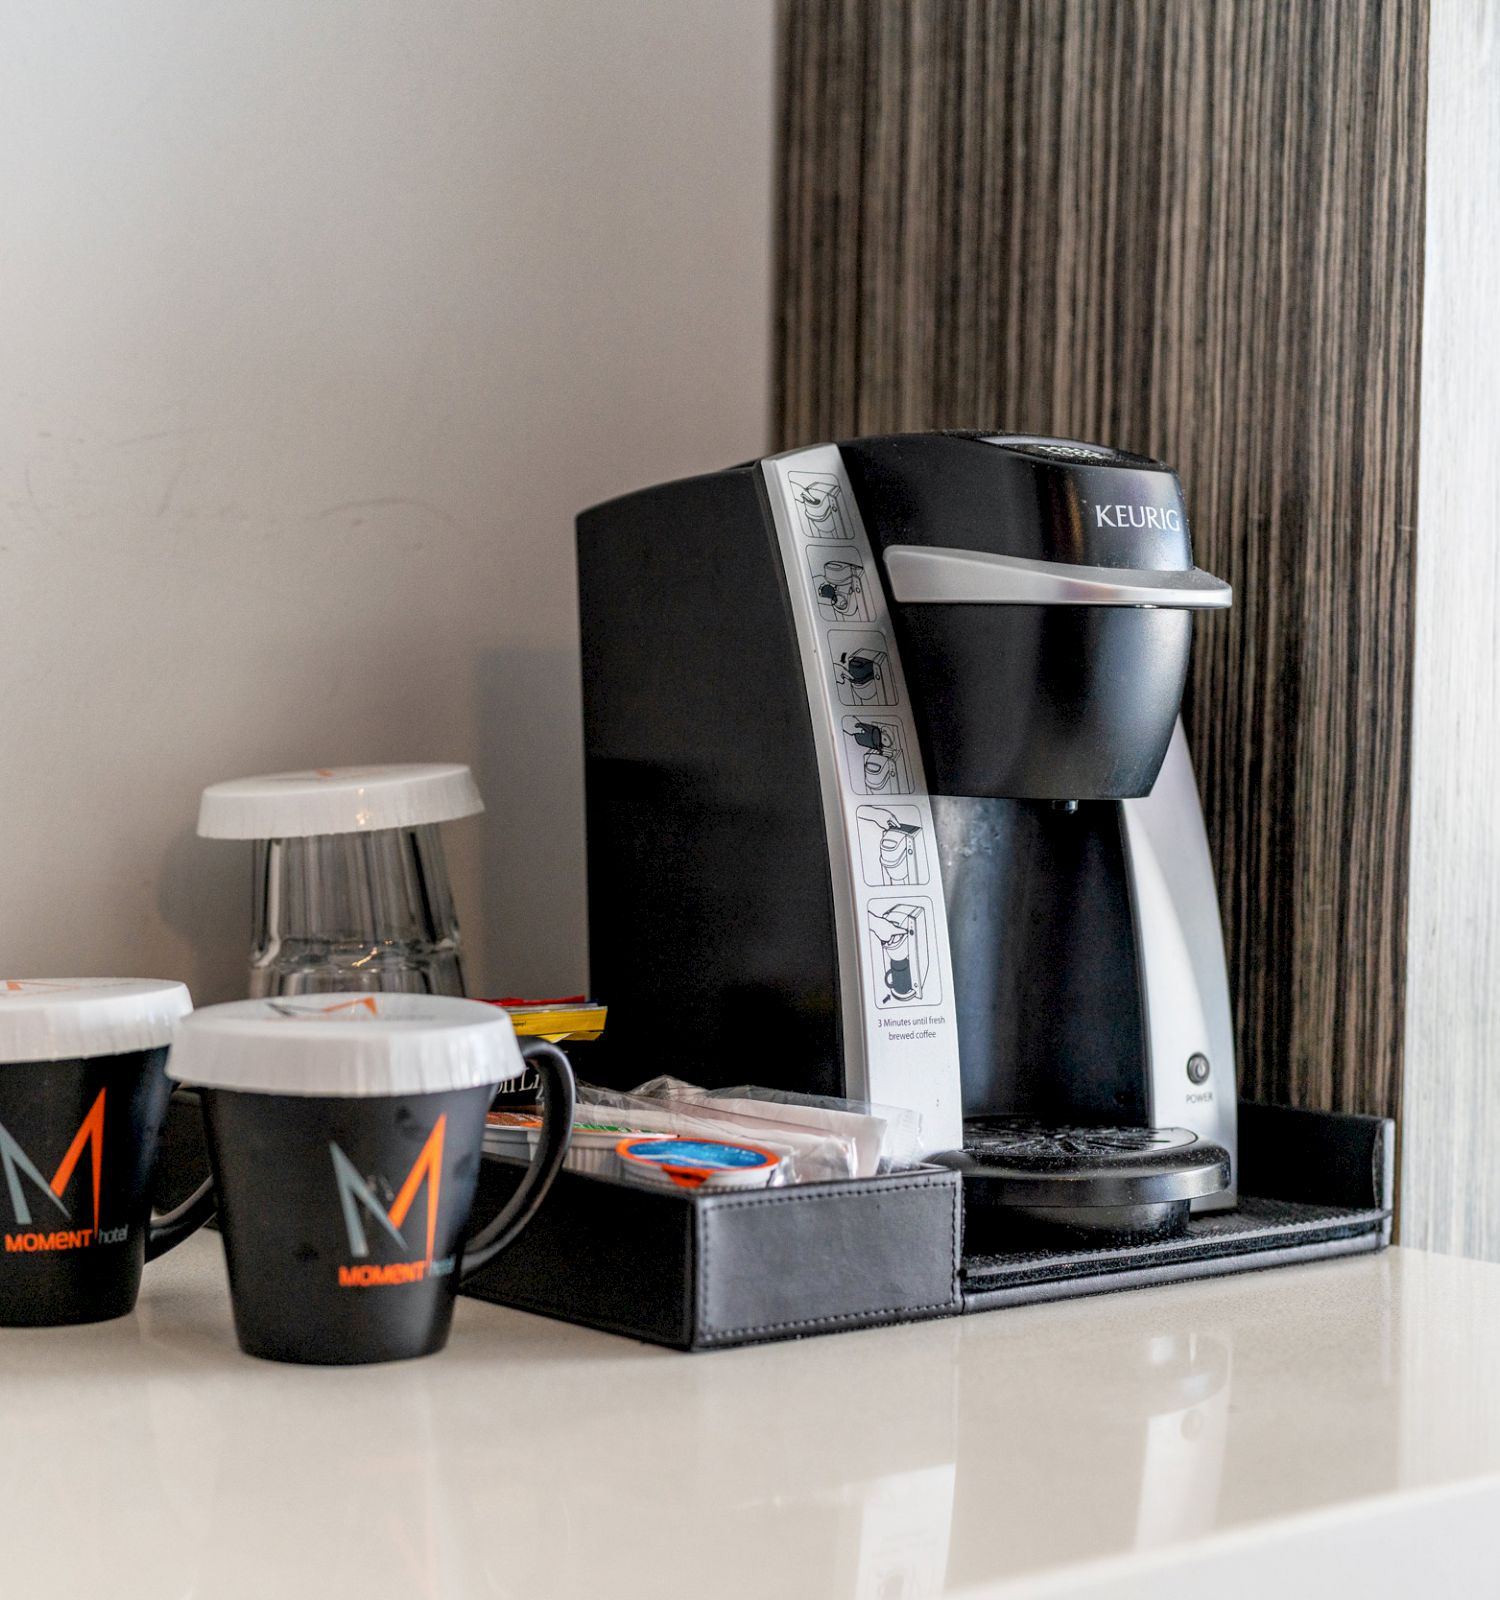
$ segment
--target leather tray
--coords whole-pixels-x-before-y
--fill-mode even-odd
[[[1240,1107],[1241,1205],[1236,1211],[1193,1219],[1184,1237],[1139,1246],[998,1253],[962,1250],[961,1187],[955,1174],[931,1167],[878,1179],[800,1186],[761,1193],[699,1196],[642,1190],[600,1178],[564,1172],[531,1227],[514,1246],[464,1287],[473,1296],[688,1351],[741,1345],[1217,1275],[1380,1249],[1390,1241],[1395,1127],[1387,1119],[1244,1104]],[[486,1159],[478,1205],[486,1211],[519,1179],[518,1166]]]
[[[462,1287],[467,1294],[689,1351],[765,1341],[960,1312],[961,1184],[956,1174],[939,1168],[922,1168],[885,1178],[804,1185],[746,1194],[691,1195],[640,1189],[617,1181],[564,1171],[521,1239]],[[475,1211],[490,1211],[519,1180],[520,1164],[486,1158]]]

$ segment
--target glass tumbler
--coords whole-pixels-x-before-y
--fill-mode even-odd
[[[459,928],[437,824],[483,808],[466,766],[395,766],[320,769],[214,785],[204,792],[199,834],[254,839],[253,929],[248,992],[252,998],[355,991],[456,995],[465,994]]]

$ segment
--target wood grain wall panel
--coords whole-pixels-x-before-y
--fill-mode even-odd
[[[1201,623],[1186,713],[1220,879],[1245,1094],[1318,1106],[1396,1113],[1402,1044],[1411,620],[1418,390],[1426,10],[1417,0],[925,0],[790,0],[782,7],[784,95],[776,424],[784,445],[900,428],[991,427],[1079,436],[1144,451],[1175,464],[1186,486],[1199,562],[1235,585],[1233,614]]]

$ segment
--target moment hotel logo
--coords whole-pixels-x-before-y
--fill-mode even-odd
[[[126,1226],[100,1230],[99,1219],[107,1089],[101,1088],[50,1179],[45,1178],[31,1156],[9,1129],[0,1123],[0,1157],[15,1231],[4,1231],[4,1249],[8,1254],[65,1251],[124,1242],[128,1232]],[[90,1157],[89,1167],[92,1183],[91,1223],[80,1226],[65,1199],[86,1151]],[[51,1208],[44,1220],[56,1212],[68,1226],[43,1230],[37,1226],[32,1209],[33,1199]]]
[[[442,1161],[446,1118],[443,1114],[437,1122],[389,1208],[383,1207],[373,1188],[335,1141],[329,1146],[352,1262],[338,1266],[338,1281],[341,1288],[369,1287],[419,1282],[428,1276],[443,1276],[453,1271],[454,1257],[433,1260],[441,1189]],[[425,1188],[425,1254],[418,1257],[384,1262],[373,1261],[367,1221],[375,1226],[378,1235],[404,1253],[411,1249],[402,1231],[419,1192]]]
[[[452,1273],[456,1261],[452,1255],[436,1261],[434,1255],[440,1203],[446,1115],[441,1115],[388,1207],[375,1192],[377,1184],[389,1192],[392,1187],[382,1175],[363,1176],[336,1140],[328,1145],[352,1261],[337,1266],[340,1288],[368,1288],[412,1283]],[[347,1021],[380,1017],[378,997],[368,996],[323,1007],[295,1006],[283,1003],[275,1007],[282,1015],[303,1020],[318,1017]],[[420,1193],[425,1197],[425,1253],[416,1256],[402,1231]],[[404,1259],[376,1261],[372,1250],[371,1227],[384,1252],[392,1248],[403,1253]]]

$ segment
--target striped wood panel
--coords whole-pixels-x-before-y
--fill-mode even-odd
[[[1201,623],[1186,714],[1218,868],[1246,1095],[1396,1114],[1402,1039],[1426,18],[1421,0],[924,0],[790,0],[783,8],[783,140],[776,424],[784,444],[896,429],[991,426],[1108,441],[1172,461],[1186,484],[1199,562],[1235,585],[1233,615]]]

